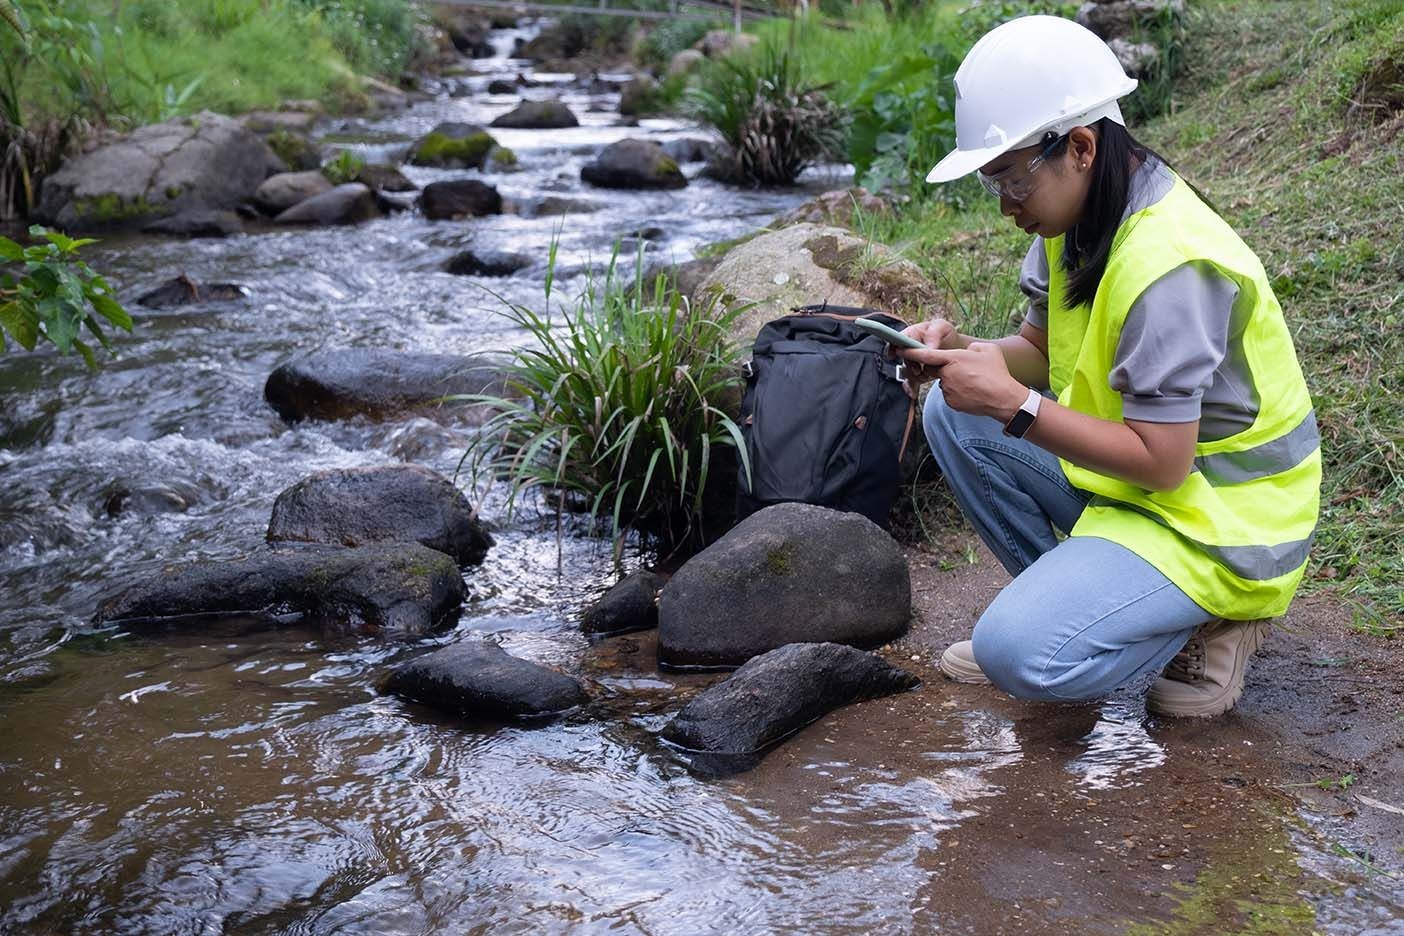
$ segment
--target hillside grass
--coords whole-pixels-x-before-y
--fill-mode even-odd
[[[1404,361],[1404,241],[1397,226],[1404,215],[1404,135],[1404,12],[1396,0],[1325,2],[1302,0],[1209,0],[1191,5],[1181,72],[1166,116],[1131,129],[1201,187],[1263,261],[1284,309],[1316,405],[1325,460],[1322,513],[1305,588],[1333,590],[1352,606],[1357,629],[1378,636],[1396,636],[1404,627],[1404,419],[1400,403]],[[1005,332],[1023,308],[1015,276],[1028,239],[1000,217],[992,200],[963,210],[935,200],[913,205],[893,219],[857,218],[857,226],[873,238],[895,246],[950,290],[952,312],[966,331],[991,337]]]

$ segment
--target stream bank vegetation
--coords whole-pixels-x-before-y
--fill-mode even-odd
[[[514,351],[503,395],[466,397],[494,411],[463,457],[475,487],[501,481],[507,484],[509,517],[525,497],[542,496],[551,509],[586,513],[594,530],[607,529],[618,561],[628,534],[637,533],[666,553],[697,546],[709,532],[702,524],[709,495],[736,470],[734,451],[745,465],[747,457],[739,427],[726,413],[728,402],[739,400],[741,377],[727,327],[745,309],[694,308],[659,276],[647,283],[642,270],[642,250],[633,277],[622,277],[613,256],[601,278],[590,276],[583,293],[554,313],[550,305],[555,252],[552,246],[543,312],[512,304],[503,313],[533,339],[533,345]]]

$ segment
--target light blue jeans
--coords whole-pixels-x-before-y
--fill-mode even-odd
[[[996,597],[976,624],[972,640],[975,660],[994,685],[1019,698],[1063,702],[1095,699],[1150,674],[1158,674],[1209,615],[1165,576],[1129,549],[1102,538],[1079,536],[1060,540],[1054,531],[1071,531],[1089,496],[1069,483],[1056,456],[1027,441],[1005,436],[997,420],[955,411],[946,404],[938,382],[930,389],[922,420],[929,445],[960,506],[990,550],[1015,577]]]

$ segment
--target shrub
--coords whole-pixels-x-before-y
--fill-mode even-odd
[[[340,185],[356,181],[359,175],[365,166],[364,160],[358,155],[350,151],[343,151],[334,158],[330,160],[321,167],[322,175],[335,185]]]
[[[0,261],[23,264],[23,274],[0,273],[0,351],[6,348],[5,334],[27,350],[32,350],[42,341],[47,341],[64,353],[77,349],[90,368],[97,364],[90,346],[79,337],[84,327],[104,348],[111,345],[97,317],[130,332],[133,320],[115,298],[110,286],[77,256],[80,248],[95,241],[88,239],[74,239],[35,225],[28,230],[31,236],[44,242],[27,247],[0,236]]]
[[[731,155],[713,170],[733,180],[766,185],[790,185],[810,163],[842,156],[844,136],[843,111],[826,97],[822,88],[805,86],[790,54],[768,49],[755,57],[727,56],[702,76],[701,86],[691,93],[690,108],[696,117],[714,127],[731,146]]]
[[[583,507],[594,523],[608,516],[617,557],[629,529],[656,537],[663,545],[678,546],[701,532],[703,497],[721,445],[734,447],[746,459],[739,428],[722,410],[722,400],[739,389],[740,377],[726,328],[738,312],[693,309],[658,276],[649,290],[638,273],[630,289],[623,288],[612,260],[602,285],[592,280],[572,308],[560,316],[542,315],[523,306],[511,306],[505,315],[535,338],[535,346],[516,350],[508,372],[506,397],[484,398],[495,411],[464,458],[475,481],[504,478],[510,487],[509,514],[527,491],[548,491],[558,511],[568,503]],[[548,271],[547,303],[552,277]]]

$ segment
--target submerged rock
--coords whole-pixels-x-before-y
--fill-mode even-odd
[[[734,667],[757,655],[792,642],[822,641],[870,648],[904,634],[911,615],[910,576],[903,552],[889,534],[861,515],[804,504],[779,504],[754,513],[683,566],[662,590],[659,612],[659,660],[664,665],[678,667]]]
[[[356,180],[379,193],[387,192],[398,193],[417,191],[418,187],[396,167],[383,164],[369,164],[362,167],[357,173]]]
[[[446,272],[456,275],[463,275],[489,277],[506,277],[531,265],[531,258],[521,254],[498,251],[478,251],[470,249],[459,252],[447,261],[444,268]]]
[[[447,220],[498,214],[502,212],[503,202],[500,194],[495,187],[475,179],[456,179],[431,183],[424,188],[420,200],[421,209],[426,217],[435,220]]]
[[[271,216],[278,215],[307,199],[332,190],[333,184],[318,170],[278,173],[264,180],[258,187],[253,196],[253,203],[263,212]]]
[[[674,160],[668,157],[660,144],[655,141],[638,139],[625,139],[605,147],[596,160],[582,167],[581,178],[588,183],[599,187],[617,189],[676,189],[687,186],[687,180]]]
[[[408,152],[408,159],[413,165],[447,168],[481,168],[491,150],[499,144],[482,126],[447,121],[438,125],[428,134],[413,144]]]
[[[523,101],[513,110],[499,116],[491,121],[491,126],[496,127],[523,129],[559,129],[579,126],[579,121],[566,104],[556,100]]]
[[[650,629],[658,625],[657,595],[667,579],[657,573],[642,571],[628,575],[585,611],[582,620],[582,630],[588,634],[603,635]]]
[[[354,415],[385,417],[410,410],[440,406],[458,408],[463,404],[439,402],[442,397],[455,394],[500,393],[503,389],[500,360],[484,357],[402,352],[374,349],[334,349],[309,353],[277,367],[265,384],[265,398],[284,420],[347,418]]]
[[[918,687],[920,679],[871,653],[834,643],[794,643],[772,650],[749,661],[727,679],[709,688],[688,703],[663,729],[663,739],[691,751],[728,756],[703,760],[697,765],[711,773],[749,769],[768,748],[838,707]]]
[[[192,211],[229,211],[248,199],[266,176],[285,167],[261,139],[231,118],[206,111],[193,116],[139,128],[122,139],[66,161],[59,170],[45,178],[34,221],[71,230],[138,230],[157,220]]]
[[[281,213],[274,219],[277,224],[303,224],[336,225],[356,224],[379,216],[379,205],[375,195],[369,187],[359,182],[352,182],[337,186],[299,202]]]
[[[186,274],[181,274],[142,295],[135,301],[144,307],[160,309],[216,301],[240,300],[248,295],[247,289],[237,284],[223,283],[198,284]]]
[[[597,202],[563,196],[547,195],[534,202],[529,204],[523,213],[528,217],[555,216],[573,214],[586,214],[600,211],[604,206]]]
[[[509,719],[557,714],[587,702],[587,695],[578,681],[557,671],[511,656],[497,645],[468,639],[420,657],[393,670],[380,686],[382,692],[468,718]]]
[[[281,493],[275,501],[266,535],[270,543],[289,540],[352,546],[384,542],[415,542],[448,555],[461,565],[480,564],[494,540],[474,515],[472,505],[448,479],[424,467],[409,465],[391,465],[364,468],[328,470],[306,477]]]
[[[291,616],[304,616],[334,632],[382,632],[398,636],[416,636],[455,620],[466,591],[458,566],[446,554],[416,544],[396,543],[351,549],[316,547],[260,552],[241,560],[198,562],[171,568],[100,602],[92,622],[97,625],[120,625],[126,628],[194,628],[213,619],[236,616],[264,621],[273,627]]]
[[[124,482],[115,482],[103,492],[102,510],[111,518],[129,514],[148,515],[167,513],[184,512],[200,499],[199,491],[192,485],[180,482],[133,485]]]

